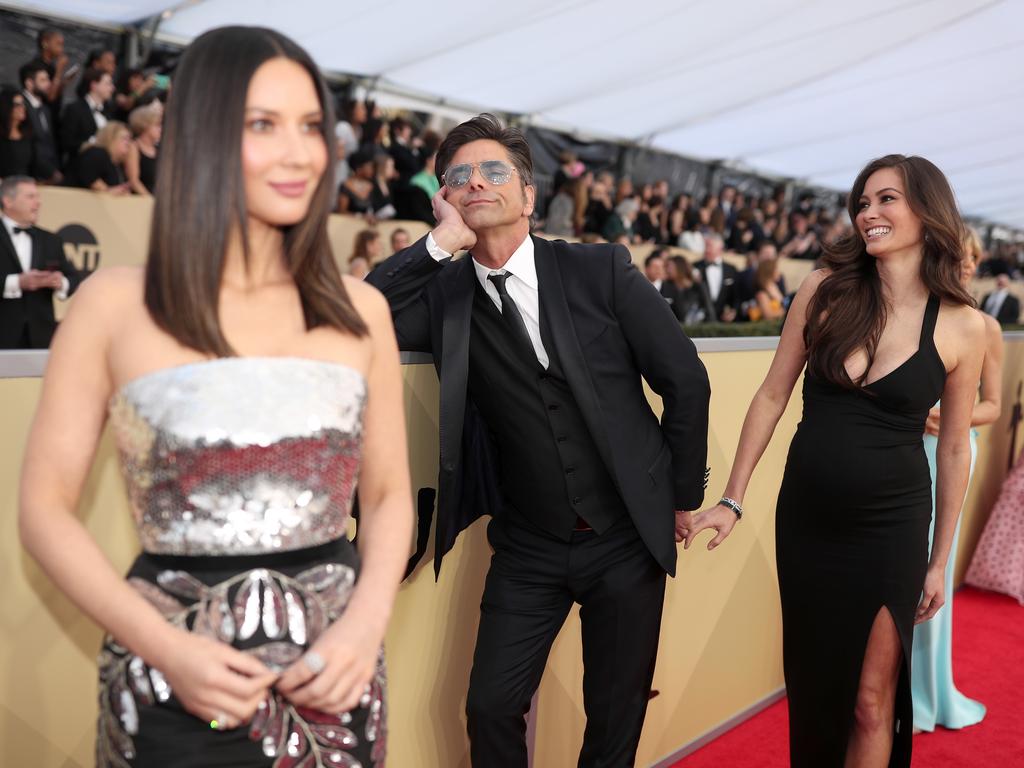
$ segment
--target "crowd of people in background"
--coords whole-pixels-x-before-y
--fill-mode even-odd
[[[123,195],[130,194],[151,195],[155,185],[160,132],[169,79],[120,65],[113,50],[99,49],[91,52],[82,65],[71,62],[64,48],[64,35],[57,29],[42,29],[37,38],[38,55],[4,78],[13,81],[0,87],[0,177],[29,176],[44,184],[69,186]]]
[[[683,324],[782,319],[791,298],[780,270],[781,259],[818,261],[825,245],[850,233],[850,223],[841,198],[824,199],[810,192],[795,195],[782,184],[766,194],[752,194],[730,183],[701,196],[671,188],[669,180],[636,180],[603,168],[589,168],[570,152],[564,152],[549,184],[546,179],[536,227],[548,236],[656,247],[646,262],[645,270]],[[122,65],[113,50],[93,50],[80,66],[69,61],[61,31],[44,28],[37,37],[38,55],[13,74],[18,83],[0,87],[0,176],[32,177],[42,184],[63,185],[120,195],[150,195],[155,188],[163,112],[171,78]],[[373,226],[389,219],[434,223],[431,200],[441,186],[435,172],[436,153],[444,136],[407,116],[388,117],[380,106],[369,100],[347,100],[339,104],[336,138],[337,212],[363,218],[370,229],[358,233],[348,260],[351,273],[363,276],[390,253]],[[982,298],[982,308],[1007,322],[1019,305],[1008,282],[1024,277],[1024,250],[1019,243],[996,242],[978,274],[998,278],[996,290]],[[738,268],[723,259],[723,252],[745,257],[745,268]],[[398,230],[398,243],[408,242],[408,231]]]

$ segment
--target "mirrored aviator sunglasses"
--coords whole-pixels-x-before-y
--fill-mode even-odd
[[[466,163],[451,166],[443,173],[443,181],[448,188],[460,188],[469,183],[474,169],[479,169],[482,178],[491,185],[503,185],[508,183],[516,169],[503,161],[494,160],[473,164]]]

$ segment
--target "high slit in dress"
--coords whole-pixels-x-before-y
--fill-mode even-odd
[[[930,472],[922,441],[927,414],[944,389],[946,371],[932,339],[940,301],[932,295],[927,303],[917,351],[895,370],[858,390],[843,388],[806,373],[803,388],[804,414],[790,447],[776,514],[777,562],[783,616],[784,668],[789,704],[791,765],[795,768],[822,768],[843,765],[853,723],[855,703],[866,646],[875,617],[884,609],[891,613],[903,650],[895,708],[894,739],[890,768],[910,766],[913,718],[909,670],[915,613],[927,568],[929,527],[932,510]]]

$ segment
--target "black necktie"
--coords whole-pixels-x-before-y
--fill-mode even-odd
[[[507,291],[506,282],[510,274],[490,274],[487,279],[493,283],[499,295],[501,302],[501,310],[502,316],[515,337],[525,344],[525,349],[530,351],[536,357],[536,353],[520,311]]]

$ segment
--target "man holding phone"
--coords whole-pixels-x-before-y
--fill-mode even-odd
[[[35,226],[40,208],[40,198],[36,180],[26,176],[8,176],[0,184],[0,202],[2,209],[0,232],[0,282],[4,291],[0,300],[0,349],[44,349],[48,347],[57,326],[53,308],[53,296],[65,301],[84,277],[65,256],[61,239],[56,235]]]

